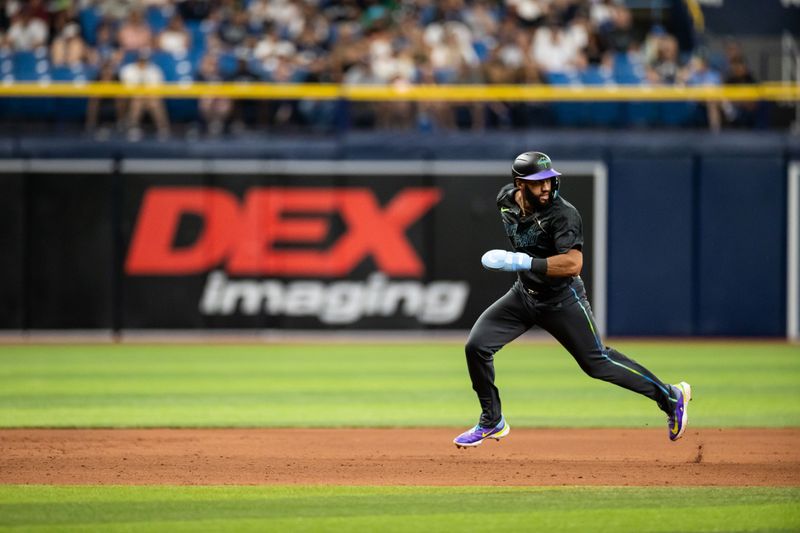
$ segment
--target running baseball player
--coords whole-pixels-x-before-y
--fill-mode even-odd
[[[488,270],[517,272],[517,280],[508,292],[484,311],[474,324],[465,347],[468,371],[482,410],[478,424],[453,440],[457,447],[475,447],[488,438],[499,440],[509,434],[510,426],[503,416],[499,393],[495,384],[494,353],[535,325],[542,327],[560,342],[589,376],[616,384],[652,399],[668,417],[669,438],[674,441],[682,437],[687,425],[687,407],[692,395],[689,383],[666,384],[640,364],[618,351],[604,345],[599,335],[580,275],[583,261],[582,250],[583,241],[581,217],[577,209],[559,195],[559,172],[553,169],[551,159],[544,153],[531,151],[519,155],[512,164],[512,183],[501,188],[496,201],[513,251],[489,250],[480,261]]]

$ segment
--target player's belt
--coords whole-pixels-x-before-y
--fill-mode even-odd
[[[522,288],[527,294],[541,298],[545,298],[552,297],[563,291],[561,289],[557,290],[541,290],[533,289],[523,285]]]
[[[524,292],[540,301],[549,299],[557,296],[563,293],[573,284],[574,277],[567,285],[558,289],[552,290],[539,290],[530,288],[521,283],[522,289]]]

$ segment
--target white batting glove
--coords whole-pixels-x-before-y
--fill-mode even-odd
[[[484,267],[489,270],[514,272],[519,271],[530,270],[532,263],[532,257],[522,252],[513,252],[499,249],[495,249],[486,252],[481,258],[481,262]]]

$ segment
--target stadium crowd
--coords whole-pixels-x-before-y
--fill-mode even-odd
[[[118,80],[128,84],[188,83],[192,81],[251,81],[362,84],[591,84],[687,84],[754,83],[739,46],[731,42],[712,69],[708,58],[679,47],[679,41],[661,26],[635,24],[631,10],[617,0],[342,0],[0,0],[0,76],[4,80]],[[587,121],[593,125],[648,124],[682,125],[702,122],[717,130],[723,122],[749,124],[753,110],[744,105],[715,105],[666,111],[671,118],[643,105],[636,116],[628,116],[612,106],[599,110],[573,105],[551,106],[498,103],[456,105],[438,102],[388,102],[350,106],[347,113],[355,123],[381,127],[419,128],[498,127],[549,120],[568,125]],[[327,128],[341,118],[336,102],[233,102],[225,98],[202,98],[187,111],[186,102],[170,102],[169,110],[159,98],[136,98],[128,102],[90,102],[86,111],[87,126],[92,129],[113,109],[118,122],[137,138],[143,114],[149,114],[160,135],[168,136],[171,120],[198,114],[210,134],[220,134],[225,128],[242,129],[247,123],[264,125],[309,124]]]

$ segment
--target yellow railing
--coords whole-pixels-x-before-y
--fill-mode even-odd
[[[222,83],[179,83],[148,87],[132,87],[112,82],[69,83],[52,82],[18,83],[0,83],[0,97],[116,97],[159,96],[169,98],[224,97],[243,99],[285,99],[373,101],[528,101],[532,102],[559,101],[700,101],[716,100],[743,101],[761,100],[768,101],[800,101],[800,86],[775,83],[764,83],[755,85],[701,86],[686,87],[666,86],[562,86],[536,85],[440,85],[378,86],[322,84]]]

